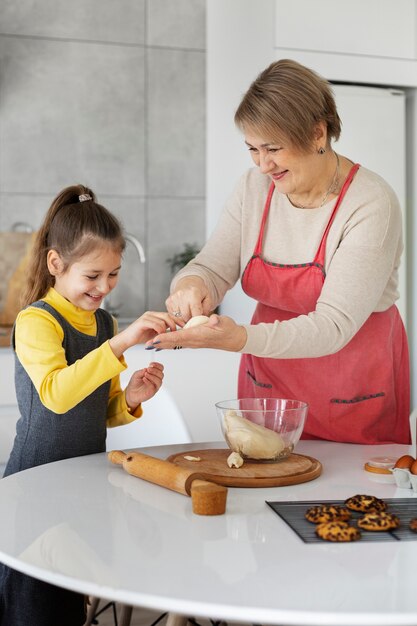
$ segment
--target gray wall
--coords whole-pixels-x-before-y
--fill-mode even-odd
[[[2,0],[0,7],[0,230],[8,230],[15,221],[24,221],[36,229],[54,196],[65,186],[80,182],[92,187],[101,202],[121,219],[126,229],[140,240],[145,250],[147,262],[140,266],[132,245],[127,248],[119,286],[112,297],[111,304],[120,307],[120,317],[135,317],[147,309],[163,309],[170,280],[170,271],[166,259],[181,250],[184,242],[202,244],[205,236],[205,0],[71,0],[18,0]]]

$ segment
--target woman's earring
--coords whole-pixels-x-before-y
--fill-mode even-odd
[[[319,154],[322,155],[326,152],[325,148],[321,147],[320,147],[318,151]]]

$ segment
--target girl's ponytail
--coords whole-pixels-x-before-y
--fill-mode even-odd
[[[22,306],[26,306],[42,298],[54,284],[54,277],[49,273],[47,265],[47,254],[50,249],[55,249],[63,259],[66,268],[76,257],[87,253],[93,241],[97,244],[97,240],[109,242],[122,252],[125,246],[125,242],[121,226],[117,219],[102,206],[96,203],[96,198],[92,190],[82,185],[75,185],[66,188],[59,193],[52,203],[46,215],[43,223],[35,238],[29,263],[27,283],[22,298]]]

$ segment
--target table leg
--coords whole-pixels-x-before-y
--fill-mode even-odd
[[[87,618],[85,623],[84,626],[91,626],[93,623],[94,618],[100,601],[100,599],[95,597],[91,597],[90,600],[90,604],[88,605],[87,612]]]
[[[187,617],[183,615],[173,613],[169,612],[167,617],[166,626],[186,626],[188,621]]]
[[[121,610],[119,626],[130,626],[131,622],[132,610],[132,606],[126,605],[121,605]]]

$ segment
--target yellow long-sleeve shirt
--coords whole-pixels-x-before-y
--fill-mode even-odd
[[[45,310],[29,307],[20,312],[16,320],[15,337],[16,353],[22,365],[28,374],[39,394],[42,403],[50,410],[58,414],[63,414],[75,406],[106,381],[111,380],[107,414],[107,426],[111,427],[129,423],[142,415],[141,405],[131,414],[128,408],[124,393],[120,385],[120,373],[127,368],[124,358],[117,358],[112,351],[108,341],[71,365],[68,365],[62,344],[63,330],[55,318]],[[96,334],[96,319],[93,311],[86,311],[73,305],[52,288],[43,299],[55,309],[75,328],[82,333],[92,336]],[[114,319],[116,333],[118,324]]]

